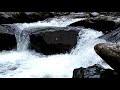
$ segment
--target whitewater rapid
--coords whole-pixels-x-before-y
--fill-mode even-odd
[[[100,64],[105,68],[112,68],[107,64],[95,53],[94,48],[95,45],[102,42],[107,42],[101,39],[98,39],[96,38],[100,36],[104,34],[103,33],[92,29],[82,29],[79,33],[78,41],[76,47],[72,49],[70,54],[66,53],[66,54],[47,55],[43,55],[34,51],[27,50],[26,47],[23,47],[21,51],[22,44],[25,46],[28,44],[28,39],[27,42],[23,36],[21,41],[21,36],[19,36],[25,34],[22,32],[25,28],[40,27],[42,27],[38,25],[49,26],[56,25],[54,26],[64,27],[70,24],[70,21],[73,22],[70,18],[68,21],[66,19],[63,25],[63,22],[65,20],[58,22],[57,20],[59,19],[54,19],[48,23],[46,21],[44,24],[40,24],[44,22],[39,22],[35,23],[25,24],[27,23],[21,24],[15,24],[19,26],[19,28],[23,34],[16,34],[17,36],[16,35],[19,44],[18,45],[18,50],[4,51],[0,52],[0,78],[72,78],[74,68],[84,67],[87,67],[96,64]],[[61,23],[62,21],[62,24],[59,23]],[[22,43],[21,42],[22,40]]]

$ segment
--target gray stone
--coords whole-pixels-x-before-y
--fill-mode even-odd
[[[115,44],[101,43],[99,44],[97,44],[94,48],[97,54],[108,64],[116,71],[120,73],[120,46]]]
[[[119,77],[118,72],[117,74],[114,70],[108,69],[104,69],[101,65],[97,64],[95,64],[95,65],[87,67],[88,68],[84,68],[82,67],[74,69],[73,73],[73,77],[71,78],[103,78],[116,79]]]
[[[50,29],[42,30],[44,31],[38,29],[38,31],[34,31],[33,33],[33,30],[29,30],[32,31],[30,37],[30,49],[32,49],[38,52],[42,53],[46,55],[55,54],[65,53],[69,53],[72,49],[73,48],[77,45],[77,40],[78,34],[80,30],[79,28],[79,30],[75,30],[75,28],[70,28],[72,29],[66,28],[67,29],[63,28],[60,29],[56,28],[48,28]]]

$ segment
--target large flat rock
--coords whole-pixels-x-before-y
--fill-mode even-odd
[[[68,53],[72,50],[71,49],[75,47],[77,43],[77,40],[78,34],[80,30],[75,30],[75,28],[73,29],[67,30],[69,29],[64,29],[62,28],[63,30],[60,29],[56,30],[57,28],[56,29],[52,28],[52,29],[47,30],[49,29],[47,29],[43,31],[39,30],[31,33],[33,34],[30,35],[30,43],[31,41],[30,45],[31,49],[33,49],[38,52],[42,53],[46,55],[57,54],[64,53]]]

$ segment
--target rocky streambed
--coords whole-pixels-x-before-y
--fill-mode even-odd
[[[50,13],[44,12],[45,13],[39,12],[0,12],[0,24],[1,22],[0,29],[0,42],[1,60],[5,61],[6,62],[1,62],[1,65],[3,65],[0,70],[3,72],[3,68],[5,64],[5,71],[1,77],[21,77],[25,76],[21,73],[22,74],[15,74],[15,73],[20,71],[26,73],[26,77],[52,77],[60,77],[87,78],[104,78],[115,79],[119,78],[119,42],[119,30],[120,25],[119,18],[119,14],[117,13],[115,14],[111,13],[105,14],[107,13],[93,13],[91,12],[87,13],[83,12],[79,13],[69,12],[48,12]],[[5,51],[14,51],[21,54],[17,54],[15,55],[19,57],[18,58],[16,56],[12,57],[15,62],[9,61],[2,53]],[[52,63],[53,65],[54,66],[50,65],[46,70],[44,66],[45,65],[47,65],[48,60],[51,60],[50,64]],[[9,65],[14,67],[15,64],[16,68],[16,69],[12,71],[8,70]],[[30,72],[27,71],[22,68],[26,67],[30,69]],[[25,56],[21,53],[26,52],[27,50],[27,52],[28,56]],[[107,64],[111,66],[111,68],[104,68]],[[60,73],[68,73],[63,75],[59,74],[61,75],[56,74],[56,72]],[[29,72],[37,73],[37,75],[31,75],[31,73]],[[38,19],[38,23],[33,24],[29,22],[36,22]],[[54,16],[55,19],[51,22],[50,22]],[[25,57],[23,58],[22,58],[18,56],[21,55]],[[71,68],[67,70],[65,66]],[[66,59],[64,62],[62,56]],[[41,60],[43,59],[47,60],[46,61],[46,62]],[[6,60],[10,62],[11,64],[7,63]],[[39,22],[39,20],[43,20],[43,22]],[[32,50],[32,54],[29,54],[28,52],[31,52]],[[33,56],[32,57],[33,52],[33,50],[35,55]],[[19,59],[24,61],[26,62],[19,61]],[[29,66],[34,65],[34,68]],[[41,68],[40,71],[36,69]],[[67,74],[72,73],[70,76]],[[61,23],[60,20],[64,20]],[[44,55],[48,57],[44,58]],[[42,63],[44,64],[42,67],[41,64]],[[34,60],[30,59],[29,56]],[[63,18],[58,18],[58,16]],[[62,62],[63,62],[63,64],[59,64]],[[23,67],[21,68],[19,70],[19,67]],[[58,69],[60,71],[55,71]],[[76,19],[76,21],[74,20],[71,19]],[[9,76],[9,72],[11,72],[10,74]],[[9,55],[8,53],[6,56]],[[31,60],[27,61],[29,59],[28,58]],[[60,61],[59,59],[61,59],[61,62]],[[73,65],[70,67],[68,66]],[[59,56],[54,56],[57,55]],[[50,59],[52,58],[53,60]],[[59,61],[54,61],[57,60]],[[77,61],[80,60],[79,62]],[[65,72],[63,71],[66,70]],[[8,76],[3,76],[6,75]]]

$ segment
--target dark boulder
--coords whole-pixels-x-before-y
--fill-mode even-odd
[[[0,51],[5,50],[11,50],[15,48],[16,48],[16,39],[14,34],[15,34],[13,27],[10,25],[0,25]]]
[[[112,20],[110,20],[104,17],[105,18],[99,18],[101,17],[97,18],[99,17],[95,18],[90,18],[80,21],[70,24],[69,26],[82,26],[86,28],[89,28],[94,29],[98,31],[102,31],[103,33],[107,33],[119,27],[120,27],[120,24],[118,24]]]
[[[32,29],[32,32],[30,36],[30,43],[31,41],[30,45],[31,49],[33,49],[38,52],[42,53],[46,55],[57,54],[69,52],[68,53],[72,50],[71,49],[75,47],[77,43],[77,38],[79,31],[80,30],[76,30],[72,29],[70,30],[61,28],[64,30],[58,29],[57,31],[57,28],[51,28],[53,29],[39,30],[38,28],[38,31],[34,31],[34,33]]]
[[[118,72],[117,74],[114,70],[108,69],[104,69],[101,65],[97,64],[95,64],[95,65],[87,67],[88,68],[79,67],[81,68],[74,69],[73,73],[73,77],[71,78],[104,78],[113,79],[117,79],[118,77]]]
[[[117,72],[120,73],[120,46],[115,44],[99,43],[101,44],[97,44],[94,48],[97,54],[108,64]]]

